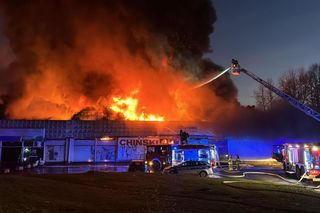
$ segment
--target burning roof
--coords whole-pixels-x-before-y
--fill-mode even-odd
[[[0,3],[1,19],[3,19],[3,31],[8,41],[7,45],[13,53],[11,61],[0,67],[0,109],[2,109],[2,117],[20,119],[118,119],[141,120],[211,120],[218,119],[222,112],[227,113],[233,108],[236,101],[236,90],[227,75],[213,86],[192,90],[193,82],[209,71],[214,72],[217,68],[212,62],[203,59],[203,54],[210,50],[209,36],[213,31],[213,24],[216,19],[215,11],[210,0],[171,0],[153,1],[145,0],[135,1],[115,0],[71,1],[57,0],[51,1],[30,0],[26,1],[7,1]]]

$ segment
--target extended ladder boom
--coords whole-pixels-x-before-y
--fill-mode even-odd
[[[247,75],[261,84],[279,96],[283,99],[288,102],[293,106],[306,114],[311,117],[312,117],[318,121],[320,121],[320,113],[301,103],[300,102],[289,95],[283,92],[267,82],[260,78],[254,74],[244,69],[240,69],[240,72],[247,74]]]
[[[215,80],[227,72],[230,71],[231,74],[236,76],[240,75],[241,72],[244,73],[270,90],[299,110],[318,121],[320,121],[320,113],[301,103],[297,100],[284,92],[275,87],[269,83],[260,78],[251,72],[245,69],[241,69],[239,64],[237,60],[236,59],[232,59],[230,67],[221,72],[217,75],[209,80],[202,83],[195,87],[193,88],[197,88],[209,83],[214,80]]]

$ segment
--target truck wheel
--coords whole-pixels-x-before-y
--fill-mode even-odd
[[[305,171],[304,167],[301,167],[300,173],[300,177],[301,176],[304,175]],[[298,178],[300,179],[302,177]]]
[[[301,177],[301,172],[298,166],[296,166],[296,178],[299,180]]]
[[[161,163],[159,159],[153,159],[152,162],[153,163],[152,167],[154,171],[160,171],[162,167]]]
[[[199,173],[199,176],[202,177],[206,177],[207,175],[207,173],[203,171]]]
[[[174,170],[169,171],[169,174],[177,174],[177,172],[174,168]]]

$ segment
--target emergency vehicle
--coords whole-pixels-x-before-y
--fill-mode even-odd
[[[282,145],[273,145],[272,152],[272,158],[278,161],[279,162],[283,162],[283,152],[284,146]]]
[[[283,170],[289,173],[294,173],[298,179],[302,178],[300,177],[305,174],[304,178],[313,180],[314,181],[320,181],[320,143],[315,143],[311,144],[284,144],[283,149]]]
[[[215,145],[194,145],[189,144],[187,145],[151,145],[147,146],[146,161],[147,172],[154,172],[163,170],[166,166],[174,166],[182,162],[187,161],[205,161],[213,166],[215,166],[219,163],[219,159],[217,150]]]

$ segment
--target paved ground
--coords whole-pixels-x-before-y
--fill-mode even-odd
[[[214,175],[210,178],[219,179],[231,179],[239,181],[245,180],[260,181],[269,183],[273,183],[291,185],[297,185],[303,187],[316,187],[320,185],[320,183],[316,183],[308,181],[304,181],[297,183],[297,181],[293,175],[286,174],[282,169],[282,164],[274,161],[269,161],[265,162],[247,162],[242,165],[240,171],[229,171],[227,167],[225,167],[222,169],[214,169]],[[35,168],[23,171],[23,174],[36,174],[40,175],[49,174],[81,174],[89,172],[101,172],[105,173],[114,172],[128,172],[128,165],[126,164],[100,163],[102,164],[85,164],[63,165],[46,165],[42,167]]]
[[[226,178],[234,178],[246,180],[252,180],[268,182],[282,184],[294,185],[298,185],[304,187],[316,187],[320,185],[320,182],[315,182],[304,180],[298,181],[294,174],[289,174],[283,171],[281,163],[271,161],[272,163],[266,164],[266,163],[253,165],[247,164],[242,166],[239,171],[229,171],[227,167],[220,169],[215,169],[215,177],[217,178],[221,177]]]
[[[247,162],[242,165],[240,171],[228,171],[227,166],[222,169],[214,169],[215,174],[212,178],[238,178],[244,174],[246,174],[240,179],[255,180],[264,181],[278,183],[296,183],[297,181],[293,175],[288,174],[283,171],[281,163],[276,162],[272,161],[268,162]],[[27,170],[23,173],[42,174],[77,174],[86,173],[91,171],[96,172],[128,172],[128,164],[123,164],[103,163],[101,164],[86,164],[64,165],[47,165],[42,167],[34,168],[30,170]],[[299,184],[304,185],[316,186],[320,184],[320,183],[315,183],[308,181],[304,181]],[[252,174],[254,173],[261,173],[259,174]]]

